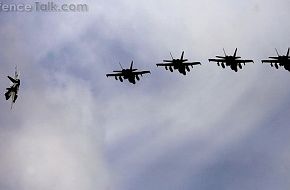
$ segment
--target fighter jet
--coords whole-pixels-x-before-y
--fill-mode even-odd
[[[15,74],[14,78],[13,78],[9,76],[7,76],[11,82],[11,84],[9,88],[6,88],[7,92],[6,90],[5,97],[7,101],[10,97],[11,99],[11,110],[14,103],[15,103],[17,98],[18,98],[18,94],[20,83],[19,75],[17,71],[17,67],[15,67]]]
[[[237,48],[236,48],[233,56],[228,56],[225,51],[224,49],[223,49],[225,56],[215,56],[220,59],[209,59],[209,62],[214,61],[212,62],[217,62],[217,65],[220,66],[220,65],[224,68],[226,67],[224,66],[229,66],[230,68],[236,72],[238,71],[238,66],[241,70],[242,68],[242,62],[245,66],[246,63],[254,63],[254,61],[252,60],[243,60],[239,59],[242,57],[238,57],[236,56],[237,52]]]
[[[117,80],[119,79],[122,83],[126,78],[130,83],[135,84],[136,84],[136,80],[134,79],[140,80],[140,77],[138,76],[143,76],[143,74],[146,74],[151,72],[149,71],[136,71],[139,69],[133,69],[133,60],[129,69],[124,69],[120,63],[119,63],[121,67],[122,70],[118,71],[112,71],[115,73],[110,74],[106,74],[107,77],[115,77],[116,81]]]
[[[172,73],[174,71],[172,70],[177,70],[184,75],[186,75],[186,71],[190,72],[190,65],[193,69],[193,65],[201,65],[201,63],[199,62],[188,62],[187,63],[188,59],[184,59],[184,51],[183,51],[180,59],[174,59],[171,53],[170,54],[172,60],[164,60],[162,61],[166,63],[156,63],[157,67],[160,66],[164,66],[167,71],[169,67],[169,69]]]
[[[280,66],[284,66],[285,70],[288,70],[290,73],[290,58],[289,54],[290,52],[290,48],[288,48],[287,54],[281,56],[277,50],[278,49],[275,49],[278,56],[279,57],[268,57],[273,60],[262,60],[262,63],[270,63],[272,68],[275,64],[276,69],[280,68],[278,67]]]

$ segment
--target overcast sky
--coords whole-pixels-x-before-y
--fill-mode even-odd
[[[87,0],[73,3],[87,3],[90,11],[83,13],[52,13],[34,12],[26,13],[0,12],[0,87],[3,93],[0,103],[0,190],[160,190],[213,190],[258,190],[289,190],[290,186],[290,73],[283,69],[276,70],[265,64],[261,64],[261,59],[276,55],[275,47],[284,55],[290,45],[290,0],[222,0],[218,1],[210,0],[197,1],[183,0],[124,0],[120,1],[106,0],[95,1]],[[169,51],[176,57],[180,57],[182,50],[190,61],[201,61],[203,66],[196,66],[186,77],[177,72],[172,73],[158,67],[154,64],[170,57]],[[135,63],[134,68],[151,70],[151,74],[145,76],[135,85],[126,82],[121,83],[113,78],[108,78],[104,75],[120,68],[118,62],[122,63],[123,67],[128,67],[132,59]],[[237,47],[239,56],[246,59],[253,59],[256,63],[247,65],[237,73],[228,68],[224,69],[207,60],[217,55],[223,55],[223,48],[231,55]],[[12,111],[4,96],[5,88],[9,86],[7,75],[13,75],[15,64],[20,71],[21,85],[18,99]],[[4,1],[3,2],[33,3],[34,1]],[[72,1],[54,1],[59,4]]]

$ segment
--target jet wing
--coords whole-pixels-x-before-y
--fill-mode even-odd
[[[190,62],[186,63],[184,63],[182,64],[188,66],[197,65],[201,65],[201,63],[199,62]]]
[[[279,61],[277,60],[262,60],[262,63],[279,63]]]
[[[209,59],[209,62],[214,62],[225,63],[225,60],[223,59]]]
[[[17,90],[16,92],[11,89],[12,88],[7,88],[7,92],[5,93],[5,97],[7,101],[10,97],[11,99],[11,110],[13,106],[13,105],[15,102],[18,96],[17,94]]]
[[[141,75],[151,73],[150,71],[141,71],[137,72],[133,72],[134,75]]]
[[[114,73],[112,74],[106,74],[107,77],[111,77],[120,76],[125,76],[121,73]]]
[[[174,64],[172,63],[158,63],[156,64],[158,68],[158,66],[174,66]]]
[[[254,63],[254,61],[252,60],[234,60],[238,63],[245,63],[243,64],[248,63]]]
[[[13,78],[9,76],[7,76],[11,82],[16,83],[17,81]]]

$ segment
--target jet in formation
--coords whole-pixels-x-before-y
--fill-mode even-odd
[[[20,81],[18,72],[17,71],[17,66],[15,69],[15,73],[14,78],[13,78],[9,76],[7,76],[11,82],[11,84],[9,88],[6,88],[7,92],[6,90],[5,95],[6,100],[9,100],[11,97],[11,110],[14,103],[15,103],[18,97],[18,93],[20,85]]]
[[[228,56],[223,48],[224,54],[226,56],[215,56],[220,59],[209,59],[209,62],[217,62],[218,67],[219,66],[221,65],[224,69],[226,67],[224,66],[229,66],[230,68],[236,72],[238,71],[238,66],[241,70],[242,68],[242,64],[250,63],[254,63],[254,61],[252,60],[245,60],[239,59],[242,57],[237,57],[237,48],[236,48],[233,56]]]
[[[178,70],[181,74],[186,75],[186,71],[190,73],[190,66],[192,69],[194,65],[201,65],[201,62],[188,62],[188,59],[184,59],[184,51],[183,51],[180,59],[174,59],[171,53],[170,54],[172,60],[163,60],[163,63],[156,63],[157,67],[162,66],[167,70],[169,69],[172,73],[174,70]],[[223,48],[224,56],[215,56],[219,59],[209,59],[209,62],[217,62],[217,66],[221,66],[224,68],[227,66],[236,72],[240,69],[242,69],[242,64],[246,65],[246,63],[254,63],[254,60],[244,60],[237,56],[237,48],[232,56],[228,56]],[[129,69],[124,69],[119,62],[122,70],[114,71],[110,74],[106,74],[107,77],[115,77],[116,80],[120,80],[122,82],[127,79],[130,83],[136,84],[136,80],[139,81],[141,76],[152,72],[146,70],[142,71],[138,71],[138,69],[134,69],[133,66],[134,62],[132,61]],[[10,76],[7,76],[11,83],[10,87],[6,89],[5,96],[6,100],[11,99],[11,110],[13,105],[16,101],[18,97],[18,93],[20,85],[20,80],[18,72],[15,66],[15,71],[14,78]],[[290,72],[290,47],[285,55],[280,55],[276,48],[277,57],[270,57],[269,56],[270,60],[262,60],[262,63],[270,63],[272,67],[277,67],[275,68],[283,67]]]
[[[276,69],[278,69],[280,65],[282,67],[283,65],[286,71],[287,69],[290,73],[290,58],[289,54],[290,49],[289,47],[286,55],[280,55],[278,51],[276,50],[278,49],[275,49],[277,54],[277,57],[268,57],[273,60],[262,60],[262,63],[270,63],[272,68],[275,64]]]
[[[136,78],[138,82],[140,79],[139,75],[140,76],[143,76],[143,74],[147,74],[151,72],[149,71],[136,71],[139,69],[133,69],[133,60],[129,69],[124,69],[120,63],[119,63],[121,67],[122,70],[118,71],[112,71],[115,73],[110,74],[106,74],[107,77],[115,77],[116,80],[120,80],[122,83],[126,78],[130,83],[135,84],[136,84]]]
[[[168,67],[171,72],[173,72],[173,70],[177,70],[184,75],[186,75],[186,71],[190,72],[190,65],[193,68],[194,65],[201,65],[201,63],[199,62],[188,62],[187,63],[188,59],[184,59],[184,51],[183,51],[180,59],[174,59],[171,53],[170,53],[172,60],[163,60],[164,63],[156,63],[157,67],[162,66],[166,68],[164,69],[168,70]]]

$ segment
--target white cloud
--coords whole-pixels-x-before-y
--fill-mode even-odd
[[[267,57],[274,53],[274,48],[278,47],[282,51],[287,48],[289,35],[287,1],[274,2],[248,1],[243,2],[231,1],[131,1],[120,2],[106,1],[90,2],[90,12],[86,14],[40,14],[24,15],[11,19],[11,23],[6,22],[0,30],[2,42],[0,55],[5,59],[4,73],[11,73],[11,66],[19,62],[22,73],[23,84],[21,90],[21,95],[12,114],[3,110],[2,144],[1,149],[5,156],[0,161],[4,185],[10,188],[45,189],[103,189],[110,185],[116,185],[115,189],[135,189],[143,187],[170,187],[176,190],[182,183],[190,189],[202,184],[190,184],[190,169],[196,174],[203,173],[222,153],[235,147],[254,133],[266,119],[282,108],[289,94],[287,83],[289,75],[287,71],[277,71],[259,63],[259,59]],[[152,74],[134,86],[105,78],[105,73],[116,68],[119,61],[126,65],[133,58],[139,68],[152,70]],[[184,49],[187,58],[203,62],[202,66],[195,69],[185,77],[175,73],[171,73],[155,67],[154,63],[168,57],[170,50],[177,58]],[[231,54],[237,46],[242,57],[255,59],[256,63],[248,66],[238,73],[228,70],[223,70],[214,64],[208,64],[207,59],[221,53],[223,47]],[[149,176],[159,171],[154,179]],[[1,80],[1,88],[6,85]],[[272,13],[274,7],[279,11]],[[288,125],[286,121],[279,125]]]
[[[106,164],[103,154],[103,131],[98,121],[94,119],[95,113],[93,97],[85,83],[63,75],[59,80],[59,84],[53,87],[49,86],[38,87],[35,91],[26,91],[22,92],[21,102],[19,101],[12,113],[15,119],[22,123],[18,126],[12,126],[8,125],[11,129],[2,130],[1,157],[0,162],[2,170],[0,175],[2,179],[0,184],[4,187],[19,189],[93,189],[106,189],[109,185],[109,173],[106,168]]]

